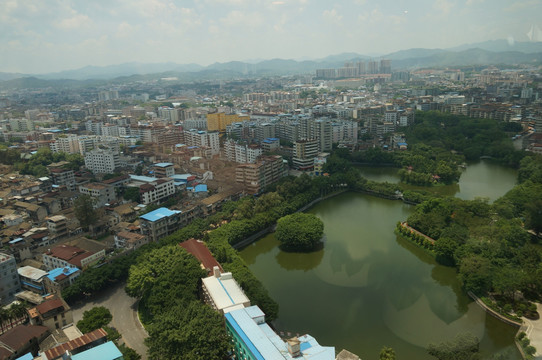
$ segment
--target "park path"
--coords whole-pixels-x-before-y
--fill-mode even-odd
[[[82,319],[83,312],[97,306],[103,306],[109,309],[113,317],[112,321],[109,326],[116,328],[122,336],[122,339],[127,346],[134,349],[137,353],[141,355],[143,360],[147,360],[147,348],[143,340],[148,336],[141,324],[138,317],[137,308],[138,303],[137,299],[128,296],[124,290],[126,283],[118,283],[106,290],[91,300],[81,305],[77,304],[72,307],[74,323]]]
[[[536,348],[537,352],[535,353],[535,357],[537,360],[542,359],[542,309],[542,304],[536,303],[538,312],[541,316],[538,320],[531,320],[524,317],[523,316],[523,320],[527,328],[525,332],[530,341],[530,344]]]
[[[400,222],[401,226],[410,230],[410,231],[422,236],[426,239],[430,241],[433,245],[435,244],[435,240],[432,238],[411,227],[409,226],[407,222]]]

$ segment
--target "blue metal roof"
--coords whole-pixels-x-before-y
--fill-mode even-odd
[[[169,208],[162,207],[146,214],[140,216],[140,218],[144,219],[148,221],[153,221],[151,222],[157,221],[163,218],[171,216],[182,212],[180,211],[167,209]]]
[[[201,184],[200,185],[196,185],[195,188],[195,192],[206,192],[208,191],[207,186],[208,185]]]
[[[33,360],[34,358],[30,352],[22,356],[17,358],[16,360]]]
[[[47,275],[47,276],[50,280],[54,282],[56,277],[63,274],[67,276],[69,276],[81,270],[77,269],[79,268],[71,267],[63,267],[61,268],[56,268],[50,271]]]
[[[265,359],[248,337],[247,335],[231,314],[232,313],[227,313],[226,315],[225,313],[226,320],[240,337],[245,345],[246,345],[251,353],[259,360],[265,360]]]
[[[138,175],[131,175],[131,174],[129,175],[132,180],[144,182],[153,182],[157,180],[157,178],[153,177],[144,176]]]
[[[166,162],[164,163],[157,163],[152,166],[159,167],[164,167],[173,166],[173,163]]]
[[[123,357],[120,351],[112,341],[110,341],[103,344],[97,346],[85,351],[72,356],[72,360],[94,360],[98,359],[103,360],[115,360]]]

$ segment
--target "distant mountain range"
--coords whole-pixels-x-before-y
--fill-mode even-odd
[[[198,79],[224,79],[250,75],[258,76],[271,75],[286,75],[308,73],[314,73],[317,68],[339,68],[347,61],[369,60],[375,58],[355,53],[344,53],[326,57],[321,59],[300,61],[283,59],[240,61],[234,61],[223,63],[216,63],[206,66],[195,64],[158,63],[152,64],[134,62],[100,67],[96,66],[88,66],[78,69],[46,74],[0,73],[0,89],[8,89],[30,87],[59,87],[82,86],[112,80],[116,82],[174,77],[182,81],[190,81]],[[392,69],[412,69],[426,67],[434,67],[524,63],[537,64],[542,63],[542,42],[515,42],[504,40],[496,40],[479,43],[468,44],[448,49],[423,49],[419,48],[399,51],[376,58],[392,59]]]

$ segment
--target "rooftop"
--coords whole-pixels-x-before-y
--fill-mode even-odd
[[[130,175],[130,178],[134,181],[136,181],[148,183],[153,182],[157,180],[157,178],[153,177],[144,176],[136,175]]]
[[[18,274],[23,277],[28,278],[34,281],[38,281],[48,274],[47,273],[47,272],[40,269],[35,268],[31,266],[25,266],[18,269],[17,270]]]
[[[112,341],[110,341],[103,344],[90,349],[80,353],[72,356],[72,360],[94,360],[98,359],[103,360],[113,360],[121,358],[122,354]]]
[[[182,247],[199,260],[205,270],[206,269],[209,274],[215,266],[218,266],[221,271],[223,271],[221,266],[213,256],[206,246],[203,241],[198,240],[194,239],[190,239],[179,244]]]
[[[46,359],[51,359],[60,357],[67,351],[71,351],[79,348],[89,344],[97,340],[107,337],[107,333],[101,328],[100,328],[77,338],[66,343],[62,344],[44,352]]]
[[[20,349],[26,344],[30,342],[32,338],[40,338],[49,331],[47,327],[43,326],[29,325],[20,325],[9,330],[0,336],[0,342],[16,350]]]
[[[169,208],[162,207],[146,214],[140,216],[142,219],[153,222],[168,217],[181,213],[181,211],[167,209]]]
[[[152,166],[158,167],[162,167],[162,168],[166,167],[173,166],[173,163],[157,163]]]
[[[226,320],[240,337],[257,359],[279,359],[292,360],[294,359],[288,351],[287,345],[263,320],[263,312],[256,306],[240,309],[225,314]],[[300,349],[302,354],[300,358],[307,360],[335,360],[335,351],[334,347],[322,347],[311,335],[304,335],[292,340],[300,342]]]
[[[67,277],[81,270],[75,267],[64,267],[62,268],[56,268],[50,271],[47,275],[47,276],[50,280],[54,282],[58,280],[60,280],[65,277]]]
[[[211,297],[214,304],[218,310],[223,310],[231,306],[241,304],[250,304],[250,301],[233,277],[231,273],[222,273],[219,278],[212,276],[202,279],[203,283],[208,291],[210,297]]]
[[[39,314],[45,314],[51,311],[52,310],[62,308],[63,311],[64,309],[64,305],[61,299],[55,298],[53,299],[49,299],[38,305],[37,305],[35,309],[37,310]]]

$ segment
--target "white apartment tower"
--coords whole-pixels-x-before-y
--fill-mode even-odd
[[[85,158],[85,167],[90,170],[94,173],[99,173],[104,174],[113,173],[116,168],[120,167],[120,159],[119,152],[111,148],[107,147],[103,147],[96,149],[92,150],[86,153]]]

